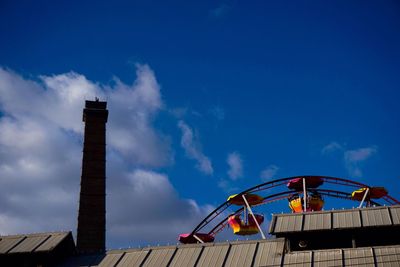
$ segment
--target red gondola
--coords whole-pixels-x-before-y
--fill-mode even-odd
[[[316,188],[323,184],[324,180],[323,181],[322,177],[316,176],[310,176],[312,177],[300,178],[296,178],[291,180],[287,183],[287,187],[290,189],[298,191],[302,191],[303,189],[303,179],[305,179],[306,184],[306,188]]]
[[[368,193],[366,197],[367,200],[372,199],[378,199],[383,197],[387,195],[388,194],[387,190],[383,187],[370,187]],[[361,188],[357,190],[355,190],[352,194],[352,199],[360,201],[362,200],[368,188]]]
[[[199,242],[199,240],[194,237],[191,233],[188,233],[184,234],[180,234],[178,239],[181,243],[186,244],[194,244]],[[212,242],[214,241],[214,236],[211,235],[206,233],[196,233],[195,235],[205,243]]]
[[[261,196],[254,194],[246,194],[245,197],[250,206],[259,204],[263,202],[263,198]],[[243,199],[242,195],[236,194],[228,197],[227,201],[228,201],[232,204],[241,206],[245,205],[244,199]]]

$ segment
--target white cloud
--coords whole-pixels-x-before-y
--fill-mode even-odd
[[[321,153],[324,154],[328,154],[339,150],[343,150],[343,146],[336,142],[332,142],[322,148]]]
[[[276,174],[279,170],[279,167],[275,165],[269,165],[261,172],[260,176],[263,181],[267,181],[272,179]]]
[[[169,140],[152,127],[152,120],[154,116],[162,107],[160,89],[153,72],[147,65],[137,65],[137,79],[133,85],[125,85],[117,79],[115,87],[109,87],[93,83],[83,76],[72,72],[65,74],[41,77],[43,84],[26,80],[14,73],[3,69],[0,70],[0,99],[4,112],[18,118],[27,120],[33,116],[35,121],[38,117],[58,127],[76,134],[82,134],[83,130],[81,119],[84,99],[93,99],[99,97],[108,101],[108,106],[110,110],[108,128],[108,145],[110,149],[114,149],[135,164],[158,167],[172,162]]]
[[[152,125],[153,118],[161,109],[163,105],[161,98],[160,89],[153,72],[147,65],[137,65],[137,79],[131,87],[117,80],[115,88],[108,88],[106,89],[110,112],[108,125],[110,128],[108,139],[109,145],[120,153],[127,159],[134,163],[144,166],[159,167],[173,162],[170,149],[170,142],[169,138],[156,131]]]
[[[83,132],[82,111],[85,99],[93,99],[97,97],[108,102],[109,118],[107,125],[107,214],[108,218],[107,227],[108,244],[116,245],[134,239],[136,243],[156,241],[173,242],[180,231],[187,231],[209,211],[210,207],[197,205],[193,200],[180,198],[166,175],[143,170],[171,164],[173,160],[169,138],[155,129],[153,123],[155,116],[164,109],[159,85],[152,70],[146,65],[137,65],[137,80],[130,86],[116,79],[114,85],[108,86],[88,80],[85,76],[72,72],[58,75],[42,76],[35,80],[26,79],[12,71],[0,68],[0,234],[25,233],[32,232],[76,229],[76,224],[82,153],[82,136]]]
[[[201,149],[200,144],[198,140],[194,137],[193,130],[182,120],[178,122],[178,126],[182,132],[181,145],[184,149],[188,157],[197,161],[197,165],[196,166],[199,170],[205,174],[209,175],[213,175],[213,169],[212,164],[209,158],[202,153]]]
[[[227,161],[228,166],[229,164],[228,176],[233,180],[235,180],[243,176],[243,164],[242,159],[240,154],[236,152],[231,152],[233,153],[228,154]]]
[[[362,171],[360,167],[361,164],[372,156],[377,152],[377,147],[375,146],[370,146],[372,147],[368,147],[351,150],[348,150],[344,152],[344,159],[346,167],[350,175],[354,177],[360,177],[363,175]]]
[[[377,152],[377,147],[375,146],[371,147],[361,148],[358,149],[345,151],[345,160],[348,162],[355,163],[359,162],[364,161],[369,158],[374,154]]]
[[[129,241],[137,242],[141,239],[151,243],[167,240],[174,241],[177,237],[177,233],[190,232],[201,219],[215,208],[207,205],[201,207],[193,200],[180,198],[166,175],[142,169],[138,169],[121,177],[126,182],[116,185],[118,187],[109,189],[115,193],[110,196],[111,205],[116,208],[109,210],[109,231],[113,232],[113,241],[120,244]],[[117,188],[123,185],[124,188]],[[129,206],[129,210],[125,209]],[[129,239],[125,238],[129,235]]]
[[[353,177],[362,177],[363,173],[361,167],[363,163],[377,152],[377,146],[373,146],[355,149],[352,150],[346,149],[346,146],[336,142],[332,142],[322,148],[321,153],[324,155],[339,151],[343,158],[345,168],[346,168],[349,175]]]

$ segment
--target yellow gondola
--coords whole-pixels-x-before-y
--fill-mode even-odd
[[[303,211],[303,202],[301,197],[297,197],[299,198],[295,198],[291,200],[289,200],[289,206],[294,213],[299,213]]]
[[[383,187],[370,187],[366,199],[378,199],[387,195],[388,193],[388,191]],[[353,191],[351,197],[352,195],[352,199],[355,200],[361,201],[363,198],[368,188],[360,188],[360,189]]]

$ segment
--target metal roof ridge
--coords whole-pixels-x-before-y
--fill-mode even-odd
[[[379,245],[381,246],[376,246],[358,247],[354,247],[356,248],[350,247],[331,248],[329,249],[314,249],[306,250],[290,251],[284,253],[286,254],[294,254],[298,253],[299,254],[307,252],[329,252],[343,250],[356,250],[376,248],[400,248],[400,245]]]
[[[310,215],[317,214],[338,213],[344,212],[355,211],[362,210],[360,211],[367,210],[375,210],[379,209],[396,208],[400,208],[400,205],[388,205],[384,206],[366,207],[357,208],[341,209],[329,210],[325,210],[309,212],[289,213],[276,213],[271,215],[276,217],[281,216],[279,217],[290,216]]]
[[[176,248],[180,249],[189,248],[206,247],[217,246],[231,245],[250,244],[251,244],[275,242],[280,242],[284,241],[284,238],[272,238],[270,239],[259,239],[247,240],[216,242],[209,243],[185,244],[174,245],[158,246],[154,246],[135,248],[131,248],[111,249],[106,251],[107,255],[108,253],[112,254],[125,252],[129,253],[130,252],[134,252],[154,250],[165,249],[172,249]]]
[[[72,235],[72,231],[53,231],[49,232],[40,232],[36,233],[20,234],[1,235],[0,234],[0,238],[11,238],[28,237],[33,237],[47,235],[63,234],[67,234],[71,233]]]

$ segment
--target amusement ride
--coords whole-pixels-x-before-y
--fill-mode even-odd
[[[180,234],[178,240],[184,244],[213,242],[216,236],[227,227],[231,228],[234,235],[246,236],[260,234],[263,239],[267,239],[261,226],[264,221],[264,216],[258,213],[254,213],[253,209],[263,205],[269,204],[278,201],[288,201],[288,206],[293,213],[312,212],[317,212],[322,210],[324,206],[326,198],[338,198],[358,202],[358,208],[366,206],[399,205],[400,201],[390,196],[384,187],[375,187],[347,179],[334,177],[322,176],[298,176],[273,180],[257,185],[241,192],[241,193],[229,196],[227,200],[205,217],[190,233]],[[230,209],[235,208],[233,212]]]

